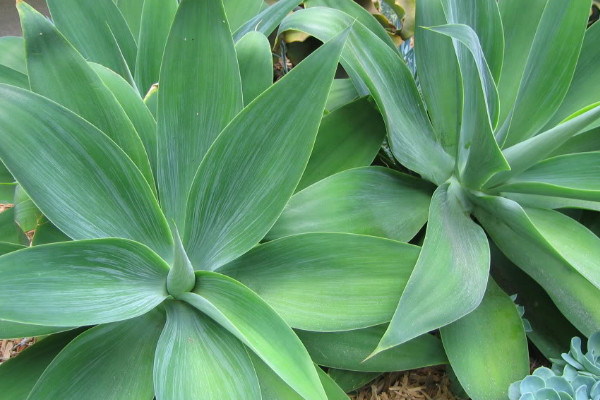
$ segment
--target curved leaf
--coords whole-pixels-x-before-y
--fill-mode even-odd
[[[133,36],[125,19],[114,2],[110,0],[83,1],[77,0],[46,0],[54,22],[59,30],[74,47],[89,61],[96,62],[105,66],[116,72],[128,81],[132,83],[132,76],[130,71],[134,70],[137,47]]]
[[[332,112],[341,107],[353,101],[358,99],[359,95],[351,79],[334,79],[330,91],[328,95],[326,106],[325,108],[328,113]]]
[[[474,223],[463,209],[460,188],[455,187],[453,183],[439,186],[433,195],[425,239],[418,261],[403,293],[393,318],[375,353],[397,345],[437,328],[444,326],[459,319],[476,308],[483,298],[489,274],[490,258],[489,247],[485,233],[478,225]],[[440,277],[444,277],[444,284],[440,285]],[[422,293],[428,294],[425,298]]]
[[[167,297],[166,284],[168,265],[148,248],[136,242],[120,239],[99,239],[94,240],[67,242],[34,247],[0,256],[0,270],[3,278],[0,284],[0,318],[17,322],[53,326],[81,326],[129,319],[147,312],[159,304]]]
[[[18,2],[18,7],[25,38],[29,79],[33,91],[66,107],[95,126],[112,139],[127,153],[152,186],[153,179],[149,161],[140,138],[124,110],[108,88],[104,86],[101,80],[86,61],[56,29],[51,22],[24,2]]]
[[[189,195],[184,243],[195,268],[213,270],[245,253],[262,239],[274,223],[292,194],[308,161],[322,115],[326,99],[346,36],[342,34],[316,51],[244,109],[224,130],[205,157],[197,173]]]
[[[510,146],[520,142],[536,134],[548,121],[559,107],[570,85],[581,47],[590,9],[590,1],[570,0],[548,0],[547,5],[544,10],[530,50],[514,104],[504,124],[500,129],[501,133],[499,137],[500,142]]]
[[[545,160],[507,181],[496,189],[503,192],[527,193],[541,195],[570,198],[600,202],[600,152],[587,152],[589,153],[572,154],[555,157]]]
[[[465,391],[471,398],[485,400],[495,400],[505,397],[508,386],[512,383],[525,377],[529,372],[529,357],[527,340],[521,318],[511,298],[502,291],[493,280],[489,280],[486,293],[480,305],[473,312],[440,330],[445,350],[454,372]]]
[[[273,56],[271,50],[271,46],[266,36],[258,32],[252,31],[243,36],[235,45],[235,48],[240,71],[244,105],[247,105],[270,86],[273,82]]]
[[[158,93],[158,171],[157,178],[161,204],[166,216],[184,232],[186,217],[186,203],[195,174],[208,149],[221,131],[242,108],[242,95],[240,77],[234,46],[221,2],[213,1],[183,0],[178,9],[167,41],[160,71],[160,89]]]
[[[303,331],[296,331],[316,363],[330,367],[354,371],[373,372],[399,371],[446,363],[447,361],[441,341],[434,336],[426,334],[401,345],[385,351],[365,361],[385,331],[386,326],[377,326],[372,328],[332,333],[322,333]]]
[[[380,376],[380,372],[361,372],[344,370],[329,368],[328,371],[328,375],[346,392],[350,392],[358,389],[364,386],[379,376]]]
[[[386,134],[385,126],[380,114],[376,107],[368,97],[365,97],[341,107],[323,117],[309,161],[301,180],[296,190],[301,190],[314,183],[333,174],[349,169],[371,165],[379,150]]]
[[[27,75],[12,69],[3,65],[0,65],[0,83],[5,84],[16,86],[25,89],[29,89],[29,83]]]
[[[404,174],[383,167],[365,167],[342,172],[327,178],[295,194],[287,204],[282,214],[265,238],[272,239],[301,233],[316,232],[342,232],[378,236],[406,242],[410,240],[416,235],[426,222],[432,190],[428,183]]]
[[[127,23],[128,26],[135,40],[137,41],[139,37],[141,20],[142,10],[145,0],[112,0],[116,4]]]
[[[219,273],[228,275],[249,287],[277,311],[291,327],[317,331],[334,331],[360,328],[387,322],[391,319],[401,293],[417,260],[419,248],[411,245],[368,236],[328,233],[291,236],[258,246],[239,258],[219,269]]]
[[[260,12],[264,4],[263,0],[223,0],[223,4],[232,33],[234,32],[250,19]]]
[[[557,306],[569,321],[583,333],[588,336],[600,328],[600,290],[577,271],[573,264],[577,259],[569,259],[569,252],[559,252],[534,224],[528,215],[516,202],[502,198],[481,195],[473,198],[477,205],[474,211],[478,220],[484,227],[494,241],[506,256],[541,285],[548,293]]]
[[[14,245],[28,245],[28,239],[24,233],[19,227],[16,223],[15,218],[15,211],[14,207],[6,209],[0,213],[0,242],[8,243]]]
[[[0,132],[0,157],[40,209],[59,229],[75,239],[106,237],[120,237],[133,239],[148,245],[167,260],[171,259],[172,241],[167,223],[150,188],[139,171],[118,146],[90,124],[58,105],[30,92],[7,86],[0,85],[0,124],[4,127]]]
[[[81,334],[65,347],[52,362],[42,375],[29,395],[29,400],[47,400],[56,399],[73,400],[85,398],[92,400],[112,399],[117,400],[150,399],[154,396],[152,373],[154,354],[164,322],[164,315],[158,311],[153,311],[140,317],[126,321],[94,327]]]
[[[15,189],[14,207],[15,213],[15,223],[20,227],[23,232],[27,233],[37,228],[43,216],[32,201],[31,199],[20,185],[17,185]]]
[[[62,349],[74,338],[82,331],[80,330],[56,334],[48,337],[23,350],[18,357],[8,360],[0,366],[0,390],[4,397],[13,400],[26,400],[29,394],[39,378],[47,367]]]
[[[4,242],[0,241],[0,255],[2,255],[15,251],[23,249],[27,246],[24,245],[7,242]]]
[[[239,41],[245,34],[252,31],[256,31],[268,36],[273,32],[282,19],[302,2],[302,0],[280,0],[265,9],[246,22],[236,30],[233,35],[233,38],[235,42]]]
[[[138,49],[135,64],[135,81],[140,93],[145,94],[151,87],[155,83],[159,81],[161,64],[168,35],[176,13],[179,4],[177,0],[144,0],[141,12],[140,30],[138,42]]]
[[[295,334],[276,313],[253,292],[241,284],[225,276],[207,271],[196,271],[197,283],[193,292],[180,295],[179,299],[185,301],[209,316],[239,339],[255,353],[291,387],[299,394],[306,399],[327,399],[324,391],[308,354]]]
[[[25,55],[25,46],[23,37],[11,36],[0,37],[0,64],[23,74],[27,74],[27,69]]]
[[[399,55],[368,29],[348,15],[337,10],[320,7],[315,7],[296,12],[286,18],[280,26],[280,32],[291,29],[306,32],[324,41],[330,38],[354,22],[352,31],[342,55],[342,63],[347,71],[366,85],[379,106],[387,126],[392,151],[397,159],[408,168],[436,183],[446,182],[452,171],[452,158],[446,153],[438,142],[421,100],[412,74]]]
[[[12,339],[19,338],[43,336],[54,333],[74,329],[71,327],[63,327],[49,326],[25,324],[15,322],[0,320],[0,339]]]
[[[184,303],[178,302],[167,302],[166,306],[167,312],[167,321],[157,345],[154,366],[154,386],[157,399],[173,400],[204,399],[260,399],[260,388],[252,363],[243,345],[234,337],[210,319]]]

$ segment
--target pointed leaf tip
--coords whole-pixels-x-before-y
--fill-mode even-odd
[[[167,291],[175,297],[183,293],[191,291],[195,285],[195,278],[194,269],[189,259],[185,250],[178,230],[174,222],[172,222],[171,227],[174,240],[173,259],[173,263],[167,278]]]

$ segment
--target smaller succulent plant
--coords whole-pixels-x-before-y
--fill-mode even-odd
[[[581,339],[575,336],[572,340],[569,353],[562,353],[562,360],[553,360],[552,370],[546,367],[537,368],[532,375],[526,377],[522,380],[513,383],[509,388],[509,400],[600,400],[600,331],[591,336],[588,342],[588,352],[584,355],[581,348]]]

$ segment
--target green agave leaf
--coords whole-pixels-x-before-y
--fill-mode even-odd
[[[571,82],[581,47],[590,9],[590,1],[566,0],[548,0],[533,40],[514,104],[499,132],[499,141],[510,147],[536,134],[548,121],[557,110],[567,92]]]
[[[387,31],[383,27],[381,23],[369,12],[363,7],[356,2],[351,0],[308,0],[304,2],[305,7],[325,7],[339,10],[355,19],[370,30],[380,39],[396,52],[398,52],[397,48]]]
[[[332,112],[341,107],[357,99],[358,99],[359,95],[351,79],[334,79],[328,96],[327,101],[325,108],[327,112]]]
[[[33,91],[61,104],[94,125],[112,139],[126,152],[141,171],[150,184],[153,185],[153,178],[148,159],[142,143],[133,125],[116,99],[86,61],[56,29],[51,22],[24,2],[19,2],[18,7],[25,38],[29,79]]]
[[[600,328],[600,292],[595,285],[579,273],[574,264],[584,256],[579,256],[573,259],[571,254],[563,249],[553,247],[555,239],[547,238],[543,234],[552,234],[551,230],[545,232],[535,224],[523,208],[513,201],[503,198],[480,195],[473,199],[477,205],[474,211],[475,215],[494,241],[506,256],[542,286],[548,293],[557,306],[569,321],[583,333],[588,336]],[[574,229],[575,233],[580,234],[580,229]],[[585,255],[590,247],[585,247]],[[589,264],[598,260],[588,260]]]
[[[259,383],[251,361],[243,345],[232,335],[207,317],[201,314],[195,309],[181,302],[166,302],[167,320],[157,345],[154,366],[154,386],[157,399],[173,400],[204,399],[261,399]]]
[[[398,301],[399,296],[409,277],[419,254],[418,247],[394,241],[366,236],[330,233],[317,233],[287,237],[258,246],[239,258],[219,269],[219,273],[228,275],[250,288],[272,307],[291,327],[319,331],[334,331],[361,328],[390,321]],[[343,293],[339,291],[338,287],[344,287]]]
[[[331,368],[328,369],[328,374],[337,384],[343,390],[347,393],[358,389],[364,386],[376,378],[381,374],[379,373],[350,371]]]
[[[155,119],[156,119],[158,111],[158,84],[154,84],[150,89],[144,98],[144,102],[152,114]]]
[[[525,8],[521,0],[499,0],[498,5],[503,25],[505,46],[504,53],[504,60],[499,80],[497,81],[501,107],[500,111],[499,126],[505,121],[514,105],[522,78],[541,17],[548,0],[529,0]]]
[[[443,36],[424,28],[448,23],[440,0],[421,0],[416,2],[416,35],[418,39],[414,44],[416,62],[420,85],[430,118],[438,139],[449,154],[457,154],[458,137],[460,130],[463,99],[463,92],[460,71],[454,48],[451,39]]]
[[[120,239],[98,239],[94,240],[67,242],[34,247],[0,256],[0,271],[3,277],[0,287],[0,318],[16,322],[53,326],[81,326],[123,320],[143,314],[154,308],[167,297],[166,284],[168,265],[147,247],[132,241]]]
[[[53,224],[44,217],[40,222],[36,230],[32,241],[32,245],[37,246],[37,245],[54,243],[72,240],[61,231]]]
[[[9,181],[13,182],[4,182],[0,183],[0,204],[6,205],[7,204],[13,204],[10,202],[14,201],[14,192],[16,187],[16,183],[14,183],[14,179],[8,170],[4,166],[0,161],[0,172],[3,176],[2,180]],[[6,172],[6,174],[3,173]]]
[[[2,162],[0,162],[0,185],[6,188],[12,188],[16,187],[15,179]],[[10,195],[8,200],[0,199],[0,204],[9,204],[14,196]]]
[[[168,35],[176,13],[179,4],[177,0],[147,0],[143,1],[143,8],[138,15],[141,19],[139,31],[138,48],[135,64],[135,81],[140,93],[145,94],[150,88],[155,83],[159,80],[161,64]]]
[[[295,194],[287,204],[282,214],[266,237],[269,240],[295,234],[313,232],[343,232],[384,237],[400,241],[408,242],[417,234],[426,222],[432,191],[431,186],[426,182],[390,169],[379,167],[365,167],[345,171],[327,178]]]
[[[144,399],[150,400],[154,397],[152,370],[155,351],[164,322],[164,314],[155,310],[140,317],[126,321],[97,326],[86,331],[73,340],[61,351],[44,372],[29,395],[28,400],[59,399],[71,400],[86,398],[92,400],[113,399],[117,400]]]
[[[223,4],[232,33],[233,32],[240,28],[245,23],[260,12],[264,4],[263,0],[223,0]]]
[[[142,14],[143,7],[145,3],[145,0],[112,0],[116,4],[127,23],[128,26],[135,40],[137,41],[139,36]]]
[[[166,221],[149,186],[133,163],[118,146],[89,123],[51,101],[30,92],[8,86],[0,85],[0,124],[4,127],[0,132],[0,157],[40,209],[59,229],[75,239],[106,237],[125,237],[145,243],[167,260],[171,258],[172,240]]]
[[[528,337],[547,359],[560,359],[562,354],[569,346],[572,337],[582,335],[571,324],[556,307],[544,289],[509,260],[496,246],[492,244],[491,248],[492,256],[492,264],[491,268],[493,277],[506,292],[517,294],[516,303],[523,307],[525,312],[524,316],[531,325],[532,331],[526,332]]]
[[[377,108],[367,96],[343,106],[323,117],[312,153],[301,180],[296,190],[301,190],[330,175],[353,168],[367,166],[373,162],[380,148],[386,134],[385,125]]]
[[[509,192],[526,193],[558,197],[563,197],[600,202],[600,152],[590,152],[588,153],[572,154],[555,157],[545,160],[507,181],[507,182],[496,189],[503,192]]]
[[[387,328],[382,325],[364,329],[331,333],[323,333],[303,331],[297,331],[298,335],[316,363],[329,367],[353,371],[370,372],[376,372],[399,371],[446,363],[447,361],[441,341],[432,335],[426,335],[420,336],[406,343],[383,352],[365,361]]]
[[[74,329],[71,327],[63,327],[49,326],[26,324],[8,321],[0,320],[0,339],[12,339],[19,338],[43,336],[54,333]]]
[[[26,246],[18,244],[7,242],[1,242],[0,240],[0,255],[2,255],[18,250],[25,248]]]
[[[502,151],[512,170],[508,171],[500,172],[489,180],[485,187],[489,188],[495,186],[524,171],[535,164],[545,159],[562,145],[587,127],[591,123],[600,119],[600,102],[583,110],[575,116],[553,128],[518,144]]]
[[[247,105],[270,86],[273,82],[273,56],[271,52],[271,46],[266,36],[258,32],[253,31],[246,34],[235,44],[235,48],[240,71],[244,104]]]
[[[401,297],[395,314],[386,332],[374,353],[378,352],[403,343],[411,339],[455,321],[472,311],[479,305],[484,294],[489,273],[490,258],[488,242],[485,233],[470,217],[463,209],[460,188],[454,182],[437,187],[432,199],[429,214],[429,220],[422,250],[414,270]],[[444,277],[444,285],[440,285],[440,277]],[[422,293],[429,293],[424,298]]]
[[[348,72],[352,73],[367,86],[379,106],[387,126],[392,151],[397,159],[410,169],[437,183],[444,182],[451,174],[452,160],[437,141],[411,73],[398,54],[378,38],[375,34],[358,22],[355,22],[342,56],[342,63]],[[286,18],[280,26],[280,32],[291,29],[298,30],[311,34],[323,41],[328,39],[352,23],[354,19],[349,15],[334,9],[315,7],[296,12]]]
[[[29,83],[27,75],[10,68],[0,64],[0,83],[5,84],[16,86],[25,89],[29,89]]]
[[[75,330],[53,335],[43,339],[21,352],[18,357],[11,359],[0,365],[0,390],[5,398],[13,400],[26,400],[32,389],[46,368],[65,346],[79,334],[82,330]]]
[[[42,217],[41,213],[21,186],[17,185],[15,189],[14,207],[15,217],[15,223],[20,227],[22,231],[26,233],[35,229],[40,221]]]
[[[249,32],[256,31],[268,36],[273,32],[280,23],[282,19],[302,2],[302,0],[279,0],[256,15],[247,21],[234,32],[233,39],[236,42]],[[235,0],[227,0],[230,1],[237,1]]]
[[[15,222],[15,211],[14,207],[4,210],[0,215],[0,242],[3,242],[16,245],[24,245],[28,244],[28,239],[23,232]]]
[[[162,208],[169,219],[173,219],[179,228],[184,231],[186,219],[186,204],[194,176],[206,152],[220,132],[242,108],[242,95],[240,77],[234,46],[221,3],[217,1],[183,0],[178,9],[167,42],[162,63],[158,99],[158,171],[157,178]]]
[[[501,192],[500,195],[516,202],[523,206],[544,209],[583,209],[600,211],[600,202],[589,201],[567,198],[518,193],[505,192]]]
[[[148,108],[143,101],[136,89],[128,84],[123,78],[109,69],[99,64],[93,63],[89,63],[92,68],[100,78],[104,84],[113,94],[129,118],[138,134],[143,144],[153,172],[156,174],[157,152],[156,121]],[[154,187],[154,182],[150,185]]]
[[[197,173],[189,196],[184,243],[195,268],[213,270],[245,253],[263,238],[281,213],[299,181],[310,155],[339,56],[347,35],[342,34],[316,51],[244,109],[227,127],[215,142],[205,157]]]
[[[167,278],[167,289],[170,295],[177,296],[185,292],[191,291],[195,285],[195,280],[194,269],[184,249],[180,235],[176,227],[173,226],[174,248],[173,262]]]
[[[556,156],[566,154],[583,153],[587,152],[600,151],[600,128],[595,128],[578,134],[567,141],[552,153],[551,156]]]
[[[86,59],[103,65],[116,72],[129,82],[133,82],[131,71],[134,71],[137,48],[135,40],[129,28],[125,19],[117,6],[112,0],[83,1],[75,0],[47,0],[48,5],[52,18],[58,29],[66,38]],[[139,5],[139,0],[134,1]]]
[[[203,271],[196,271],[197,284],[193,292],[181,294],[178,298],[190,304],[209,316],[235,336],[253,351],[280,377],[301,396],[306,399],[327,399],[308,353],[298,338],[278,314],[274,311],[257,295],[246,287],[230,278],[213,272]]]
[[[27,69],[25,55],[25,46],[23,37],[9,36],[0,37],[0,64],[23,74],[27,74]]]
[[[524,378],[529,372],[529,357],[527,340],[521,318],[513,301],[490,278],[486,293],[480,305],[473,312],[440,330],[444,348],[459,382],[469,396],[474,399],[499,399],[505,397],[507,388],[511,383]]]
[[[449,24],[463,24],[468,26],[474,31],[480,45],[482,54],[482,58],[484,58],[492,76],[492,82],[498,82],[503,64],[504,50],[504,35],[502,23],[497,1],[493,0],[441,0],[445,12],[446,18]]]
[[[475,31],[467,25],[445,25],[429,29],[453,38],[456,52],[463,79],[464,97],[462,124],[459,138],[458,159],[458,166],[462,183],[470,187],[479,187],[497,172],[510,169],[500,150],[492,132],[497,120],[498,104],[498,97],[494,81]],[[446,13],[456,12],[453,10]]]
[[[586,30],[581,51],[570,87],[560,107],[546,126],[547,130],[559,123],[570,115],[590,104],[600,101],[600,83],[600,74],[596,66],[596,62],[600,56],[600,51],[596,45],[600,39],[600,24],[593,24],[590,28]]]
[[[276,374],[259,358],[255,354],[250,354],[254,368],[259,379],[261,392],[262,400],[301,400],[304,398],[299,395]],[[315,365],[315,368],[326,393],[328,400],[348,400],[348,396],[344,392],[319,366]]]

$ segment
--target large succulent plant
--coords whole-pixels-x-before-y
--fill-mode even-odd
[[[165,39],[156,41],[161,57],[156,95],[157,121],[134,88],[138,78],[132,57],[115,72],[104,66],[118,59],[111,53],[128,28],[113,1],[70,2],[50,1],[53,18],[62,31],[22,1],[18,5],[25,37],[26,69],[19,76],[25,88],[0,83],[0,159],[45,217],[71,240],[26,248],[3,246],[0,261],[0,338],[51,335],[0,367],[0,393],[9,399],[223,399],[344,398],[344,394],[315,364],[291,327],[316,331],[355,329],[385,323],[403,278],[396,273],[413,269],[419,247],[371,236],[321,233],[296,235],[260,245],[304,175],[347,33],[339,34],[274,85],[244,86],[256,76],[240,71],[243,35],[235,45],[221,1],[144,2],[156,15],[175,5],[173,22]],[[250,270],[263,284],[253,292],[238,281]],[[101,34],[85,40],[74,38],[73,28],[94,31],[94,25]],[[273,6],[279,12],[294,2],[284,1]],[[82,12],[96,6],[96,14]],[[107,20],[98,26],[94,17]],[[137,87],[147,87],[152,77]]]
[[[600,239],[576,219],[555,210],[567,208],[600,210],[600,157],[597,126],[600,115],[598,77],[600,25],[586,29],[590,0],[535,0],[525,6],[518,0],[421,0],[417,2],[415,52],[419,87],[393,44],[371,16],[351,1],[307,0],[308,8],[291,14],[282,23],[280,31],[297,30],[326,41],[354,22],[354,27],[342,55],[342,63],[360,93],[371,93],[385,118],[391,152],[400,170],[414,175],[391,180],[394,172],[384,168],[353,169],[322,180],[295,195],[268,237],[315,231],[366,233],[401,240],[412,240],[426,221],[427,225],[421,253],[402,293],[388,327],[372,355],[400,345],[409,350],[411,341],[439,327],[449,361],[468,394],[474,399],[503,398],[510,383],[528,374],[528,355],[526,337],[519,313],[504,291],[514,294],[513,285],[502,280],[503,292],[490,277],[506,262],[496,255],[495,245],[516,265],[541,285],[552,301],[545,309],[557,309],[586,336],[600,329]],[[569,327],[550,312],[538,318],[526,314],[535,332],[542,332],[549,338]],[[531,335],[547,355],[558,355],[557,342]],[[525,288],[517,294],[526,303],[538,304],[536,291]],[[414,188],[428,183],[436,187],[432,197]],[[390,193],[404,192],[405,201],[399,202]],[[344,187],[344,197],[335,196]]]

